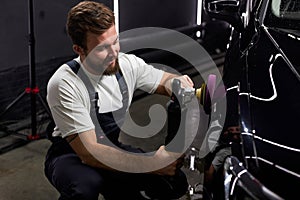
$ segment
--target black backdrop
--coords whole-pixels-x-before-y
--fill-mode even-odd
[[[172,29],[175,28],[179,28],[184,26],[188,26],[196,24],[197,14],[197,0],[123,0],[119,0],[120,14],[120,31],[124,31],[129,29],[142,27],[147,26],[151,26],[168,28]]]
[[[29,86],[29,68],[28,25],[28,0],[2,0],[0,7],[0,43],[1,47],[0,66],[0,113]],[[41,96],[45,98],[47,81],[60,64],[74,56],[71,42],[67,35],[65,28],[66,18],[68,10],[81,0],[53,0],[49,1],[43,0],[33,0],[34,13],[34,33],[36,41],[35,49],[36,65],[36,79],[37,85],[40,89]],[[183,26],[192,25],[196,23],[196,16],[197,0],[119,0],[119,16],[120,31],[145,26],[153,26],[169,28],[179,28]],[[8,119],[12,119],[30,116],[30,105],[29,98],[26,97],[13,107],[4,117],[0,115],[0,123]],[[95,0],[104,3],[113,9],[113,0]]]

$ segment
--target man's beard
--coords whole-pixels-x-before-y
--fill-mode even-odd
[[[107,75],[108,76],[116,74],[120,69],[119,63],[117,58],[114,66],[110,66],[105,69],[103,73],[103,75]]]
[[[116,74],[119,70],[120,68],[118,60],[118,58],[116,58],[114,65],[110,65],[105,68],[102,68],[104,67],[100,65],[102,64],[97,64],[93,62],[87,57],[85,60],[86,65],[90,67],[89,68],[93,70],[96,74],[100,75],[104,75],[108,76]]]

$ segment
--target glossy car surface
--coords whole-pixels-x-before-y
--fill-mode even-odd
[[[236,103],[236,110],[241,131],[240,143],[232,143],[232,156],[226,160],[225,167],[227,174],[225,181],[225,194],[228,198],[237,199],[242,199],[247,196],[256,199],[293,199],[297,196],[300,188],[300,132],[299,128],[300,122],[299,118],[300,114],[300,1],[290,0],[245,0],[241,1],[235,0],[219,0],[207,2],[206,11],[213,17],[227,21],[233,26],[232,38],[226,58],[227,66],[224,83],[227,87],[227,93],[229,97],[231,92],[236,92],[234,103]],[[238,166],[243,166],[243,170],[237,171]]]

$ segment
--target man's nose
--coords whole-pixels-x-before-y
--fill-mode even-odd
[[[109,56],[115,57],[116,55],[117,57],[117,49],[116,45],[110,45],[107,49]]]

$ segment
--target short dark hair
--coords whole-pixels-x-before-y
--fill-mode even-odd
[[[86,50],[87,34],[89,32],[101,35],[107,30],[115,24],[115,19],[114,14],[111,9],[104,5],[104,4],[92,1],[84,1],[79,3],[70,10],[68,14],[67,21],[67,30],[68,34],[72,40],[73,44],[79,45]]]

